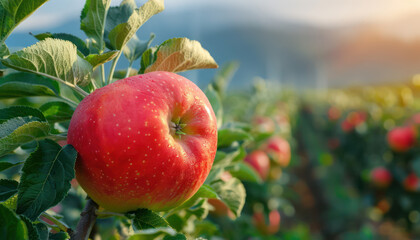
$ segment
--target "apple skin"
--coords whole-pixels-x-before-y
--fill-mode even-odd
[[[384,167],[377,167],[373,169],[370,174],[371,180],[372,182],[375,186],[383,188],[388,187],[392,180],[392,176],[390,172]]]
[[[291,151],[289,143],[284,139],[280,137],[276,136],[271,138],[266,142],[264,150],[274,159],[276,163],[278,163],[281,167],[285,167],[289,165],[291,158]]]
[[[395,151],[399,152],[403,152],[407,151],[412,147],[415,145],[416,141],[417,134],[415,128],[411,126],[404,126],[402,127],[397,127],[388,132],[387,139],[389,146]]]
[[[269,158],[266,153],[260,150],[255,150],[249,154],[245,157],[244,161],[248,164],[253,168],[254,168],[261,178],[262,180],[266,180],[268,176],[270,167],[270,162]]]
[[[217,121],[211,106],[204,93],[193,83],[184,77],[168,72],[152,72],[147,74],[135,76],[120,80],[95,91],[84,99],[76,109],[70,123],[68,134],[68,142],[79,152],[75,167],[77,181],[90,197],[102,207],[113,212],[125,212],[145,208],[156,211],[162,211],[178,206],[196,193],[206,178],[211,168],[217,148]],[[182,128],[183,135],[175,134],[175,127]]]
[[[411,173],[404,179],[403,184],[405,190],[413,192],[417,191],[418,186],[419,182],[419,178],[413,173]]]

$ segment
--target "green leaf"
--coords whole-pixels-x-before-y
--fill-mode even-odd
[[[215,91],[219,93],[219,96],[223,97],[228,85],[236,71],[237,71],[239,67],[239,63],[235,61],[231,61],[224,65],[222,67],[216,74],[213,80],[213,81],[212,85],[215,90]]]
[[[85,57],[84,59],[90,63],[94,69],[99,66],[105,63],[110,61],[115,58],[118,54],[118,51],[111,51],[101,54],[91,54]]]
[[[158,49],[158,47],[152,47],[148,49],[142,54],[142,56],[140,61],[140,65],[139,74],[141,74],[145,73],[146,68],[151,65],[156,61],[156,57],[157,57],[156,53]]]
[[[4,41],[18,24],[34,12],[38,8],[43,4],[49,0],[1,0],[0,15],[0,42],[4,42]]]
[[[24,222],[10,209],[5,206],[0,204],[0,235],[2,239],[25,240],[29,239],[28,236],[28,231]]]
[[[21,164],[25,162],[9,163],[11,162],[0,162],[0,172],[10,168]]]
[[[232,176],[237,178],[243,181],[248,181],[252,182],[261,183],[262,181],[261,177],[259,175],[253,168],[248,165],[241,162],[239,162],[231,166],[229,166],[225,169],[230,172]]]
[[[214,89],[212,85],[209,85],[207,89],[205,90],[205,94],[209,101],[211,105],[216,116],[217,121],[217,125],[220,127],[222,125],[223,115],[223,108],[221,99],[219,95]]]
[[[48,239],[49,232],[47,226],[45,224],[41,223],[38,223],[34,225],[38,233],[38,236],[39,234],[41,240]]]
[[[78,55],[76,46],[72,43],[64,40],[48,38],[29,47],[23,49],[12,54],[2,61],[3,64],[9,67],[17,70],[29,72],[46,76],[54,79],[58,79],[76,86],[76,84],[83,86],[88,84],[91,80],[92,66],[85,60]]]
[[[186,211],[190,216],[194,216],[198,219],[201,220],[205,219],[208,215],[209,211],[209,203],[208,205],[206,199],[202,199],[195,205],[188,209],[186,209]],[[189,218],[188,215],[187,218]]]
[[[144,52],[148,49],[151,43],[155,37],[155,34],[152,33],[148,41],[144,41],[144,42],[138,39],[137,35],[134,35],[131,39],[125,46],[123,49],[123,53],[125,56],[129,61],[129,62],[133,62],[141,57]]]
[[[246,140],[250,140],[253,138],[250,134],[243,130],[238,128],[223,128],[219,130],[218,131],[218,148],[221,147],[226,147],[230,146],[233,142]]]
[[[188,200],[181,205],[175,208],[174,211],[177,211],[183,209],[188,208],[192,206],[201,198],[218,198],[218,196],[217,194],[212,187],[206,184],[203,184],[195,194]]]
[[[244,156],[244,151],[243,147],[239,146],[231,146],[233,147],[224,148],[220,148],[217,150],[213,165],[213,167],[225,167],[229,165],[236,160],[238,160],[242,157]]]
[[[1,205],[6,206],[6,207],[11,209],[16,210],[17,206],[17,197],[19,196],[15,195],[11,197],[5,201],[1,203],[0,204]]]
[[[162,239],[164,240],[185,240],[187,239],[185,235],[179,233],[174,236],[168,235],[167,235]]]
[[[49,234],[49,238],[47,239],[52,240],[65,240],[70,239],[70,235],[69,237],[68,233],[64,232],[60,232],[58,233],[54,233],[56,234],[50,233]]]
[[[108,37],[111,45],[114,49],[121,50],[134,35],[141,26],[154,15],[164,10],[164,0],[148,0],[144,5],[139,8],[134,10],[126,22],[121,23],[117,25],[109,32]]]
[[[134,0],[123,0],[120,4],[119,6],[110,7],[108,11],[108,13],[106,17],[106,22],[104,32],[104,38],[107,48],[112,49],[110,50],[114,50],[116,49],[112,46],[110,41],[108,37],[109,33],[118,25],[127,22],[129,18],[137,7],[137,6]]]
[[[10,52],[7,46],[4,42],[0,42],[0,58],[2,58],[2,57],[10,54]]]
[[[29,97],[34,96],[59,96],[60,92],[59,84],[56,82],[47,78],[37,75],[29,73],[23,72],[18,72],[16,73],[12,73],[0,78],[0,99],[9,98]]]
[[[81,14],[81,22],[80,29],[85,32],[85,33],[89,38],[93,39],[93,45],[100,53],[104,48],[104,42],[103,38],[105,27],[105,21],[107,17],[108,10],[110,6],[111,0],[87,0]]]
[[[161,44],[156,51],[152,60],[148,65],[142,66],[141,72],[146,73],[156,71],[160,71],[179,72],[196,69],[211,68],[217,68],[218,66],[213,58],[208,51],[203,48],[199,42],[194,40],[190,40],[186,38],[174,38],[166,41]],[[146,58],[149,53],[146,52]]]
[[[116,79],[121,79],[125,78],[125,77],[127,73],[127,69],[123,69],[125,70],[119,70],[114,72],[113,78]],[[130,68],[129,71],[130,71],[128,76],[134,76],[138,74],[138,71],[136,69]]]
[[[46,121],[46,120],[42,113],[38,110],[34,108],[23,106],[12,106],[12,107],[0,109],[0,123],[4,123],[8,120],[19,117],[27,117],[31,116],[37,120],[40,121]]]
[[[66,195],[71,186],[70,182],[74,177],[74,166],[77,154],[76,150],[71,145],[67,145],[62,148],[52,140],[47,139],[39,142],[39,145],[36,151],[32,153],[26,161],[22,171],[23,172],[18,189],[18,201],[17,212],[26,216],[33,221],[44,211],[60,202]]]
[[[236,217],[239,217],[245,202],[246,194],[245,189],[243,185],[237,178],[232,178],[226,182],[221,180],[215,182],[211,184],[211,186],[219,196],[222,201],[226,204]]]
[[[8,199],[12,196],[17,193],[18,184],[20,184],[16,181],[7,179],[0,179],[0,201],[4,201]]]
[[[36,34],[38,35],[33,35],[35,38],[41,41],[46,39],[48,38],[66,40],[72,42],[77,48],[77,50],[81,52],[84,56],[89,55],[90,52],[89,49],[84,41],[78,37],[70,34],[64,33],[53,33],[45,32],[47,33]]]
[[[28,234],[29,240],[44,240],[42,239],[41,239],[39,234],[38,231],[35,226],[32,222],[31,220],[26,217],[22,215],[23,216],[20,216],[21,219],[25,224],[28,231]]]
[[[0,156],[6,154],[15,149],[21,145],[32,141],[41,138],[43,138],[49,135],[50,127],[48,123],[42,113],[36,109],[28,107],[20,106],[15,106],[3,109],[0,109]]]
[[[135,212],[135,217],[133,220],[133,227],[137,230],[143,230],[153,228],[164,228],[169,227],[169,225],[167,221],[159,215],[147,209],[140,209]]]
[[[73,114],[74,110],[74,108],[64,102],[60,102],[56,101],[58,102],[49,102],[43,105],[39,108],[48,121],[53,122],[58,122],[63,121],[70,120]]]

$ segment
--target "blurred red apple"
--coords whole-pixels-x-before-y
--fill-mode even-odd
[[[289,165],[291,157],[291,151],[289,143],[284,139],[280,137],[275,136],[275,137],[270,138],[265,145],[264,149],[280,166],[285,167]]]
[[[334,121],[338,120],[341,116],[341,112],[340,109],[337,108],[333,106],[328,109],[328,113],[327,114],[330,121]]]
[[[256,150],[247,155],[244,160],[249,165],[256,170],[256,171],[260,176],[263,180],[266,180],[268,175],[270,166],[270,162],[269,158],[265,152],[258,150]]]
[[[264,214],[261,212],[255,212],[253,216],[253,221],[254,225],[261,234],[266,235],[272,235],[278,232],[278,231],[280,227],[281,218],[280,213],[276,210],[274,210],[269,213],[269,221],[268,226],[266,222]]]
[[[371,180],[372,182],[375,186],[384,188],[388,186],[391,182],[392,180],[392,176],[390,172],[384,167],[375,167],[371,172],[370,177],[371,175]]]
[[[252,121],[258,132],[267,133],[271,133],[275,131],[275,124],[273,120],[271,118],[262,116],[257,116]]]
[[[403,184],[405,190],[415,192],[413,191],[417,191],[418,186],[419,182],[419,178],[413,173],[411,173],[404,179]]]
[[[417,134],[415,128],[414,128],[410,126],[406,126],[404,127],[397,127],[388,132],[387,138],[389,146],[394,150],[400,152],[404,152],[408,150],[415,145],[416,141]]]

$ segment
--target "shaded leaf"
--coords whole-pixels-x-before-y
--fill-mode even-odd
[[[230,146],[233,142],[246,140],[250,140],[253,138],[250,134],[243,130],[238,128],[223,128],[219,130],[218,131],[218,148],[221,147],[226,147]]]
[[[45,224],[41,223],[38,223],[34,225],[38,233],[38,236],[39,234],[41,240],[48,239],[49,232],[47,226]]]
[[[39,142],[39,145],[36,151],[32,153],[26,161],[22,171],[23,172],[18,189],[18,201],[17,212],[26,216],[33,221],[38,217],[40,213],[57,204],[66,196],[68,191],[71,187],[70,182],[74,177],[74,166],[77,154],[76,150],[71,145],[67,145],[62,148],[54,141],[47,139]]]
[[[0,162],[0,172],[10,168],[21,164],[25,162],[9,163],[11,162]]]
[[[18,24],[34,12],[38,8],[43,4],[49,0],[2,0],[0,10],[0,42],[4,42],[4,41]]]
[[[26,239],[24,240],[29,239],[28,236],[28,231],[25,224],[12,210],[1,204],[0,205],[0,236],[2,236],[2,239],[20,239]]]
[[[60,232],[58,233],[49,233],[49,238],[47,239],[52,240],[65,240],[70,239],[70,235],[69,237],[68,233],[64,232]]]
[[[78,51],[80,51],[82,54],[86,56],[87,55],[90,53],[89,49],[84,41],[78,37],[70,34],[64,33],[53,33],[45,32],[47,33],[36,34],[38,35],[33,35],[35,38],[41,41],[47,39],[45,38],[50,38],[57,39],[66,40],[71,42],[76,46]]]
[[[252,182],[261,183],[262,181],[261,177],[259,175],[253,168],[248,165],[241,162],[239,162],[232,166],[229,166],[225,169],[230,172],[232,176],[237,178],[243,181],[248,181]]]
[[[126,44],[135,34],[140,27],[148,20],[154,15],[164,10],[164,0],[149,0],[139,8],[134,10],[131,14],[127,21],[119,24],[114,27],[108,34],[108,38],[112,47],[120,51]]]
[[[90,63],[94,69],[99,66],[105,63],[110,61],[115,58],[118,54],[118,51],[111,51],[101,54],[91,54],[85,57],[84,59]]]
[[[151,43],[155,37],[155,34],[152,33],[148,41],[141,41],[135,34],[128,42],[123,49],[123,53],[130,63],[140,58],[144,52],[148,49]]]
[[[20,97],[41,96],[55,96],[59,95],[60,91],[59,85],[57,82],[41,76],[29,73],[23,72],[17,72],[6,75],[0,78],[0,98],[16,98]]]
[[[17,193],[17,188],[19,183],[17,181],[6,179],[0,179],[0,201],[4,201],[8,199],[12,196]]]
[[[221,99],[219,95],[214,89],[212,85],[209,85],[205,91],[205,94],[209,101],[211,105],[216,116],[217,122],[218,127],[220,127],[222,125],[223,117],[223,108]]]
[[[232,178],[225,182],[221,180],[212,183],[211,185],[220,198],[229,208],[233,212],[236,217],[239,217],[245,202],[246,194],[245,189],[243,185],[237,178]]]
[[[41,239],[39,234],[38,231],[35,226],[32,222],[31,220],[24,216],[20,216],[21,219],[25,224],[28,231],[28,236],[29,240],[44,240],[42,239]]]
[[[74,85],[78,84],[82,86],[86,85],[91,81],[92,65],[78,55],[76,46],[72,43],[64,40],[48,38],[29,47],[23,49],[12,54],[2,61],[3,64],[11,68],[19,70],[43,75],[49,77],[57,78]]]
[[[179,233],[174,236],[168,235],[167,235],[162,239],[164,240],[185,240],[187,239],[185,235]]]
[[[70,120],[73,114],[74,110],[70,105],[64,102],[60,102],[58,101],[56,102],[49,102],[43,105],[39,108],[48,121],[52,122],[56,122]]]
[[[188,200],[181,205],[174,209],[174,211],[177,211],[186,208],[188,208],[196,204],[197,200],[201,198],[218,198],[217,194],[211,186],[206,184],[203,184],[195,194]]]
[[[143,230],[153,228],[164,228],[169,227],[169,225],[167,221],[159,215],[150,210],[146,209],[140,209],[135,212],[135,217],[133,220],[133,227],[137,230]]]
[[[211,68],[217,68],[218,66],[213,58],[208,51],[203,48],[199,42],[194,40],[190,40],[186,38],[174,38],[166,41],[161,44],[158,48],[154,54],[155,56],[151,59],[155,61],[150,62],[147,66],[142,67],[141,71],[145,73],[156,71],[160,71],[179,72],[196,69]],[[146,52],[146,58],[149,53]]]
[[[80,19],[81,21],[80,29],[85,32],[85,33],[89,38],[93,39],[93,45],[100,53],[104,48],[104,43],[103,38],[105,26],[105,21],[107,17],[108,10],[110,6],[111,0],[86,0],[85,5],[82,11]]]
[[[114,72],[113,78],[116,79],[121,79],[125,78],[126,74],[127,74],[127,70],[126,69],[124,70],[119,70]],[[138,71],[136,69],[130,68],[129,71],[130,71],[128,76],[134,76],[138,74]]]
[[[112,49],[110,50],[114,50],[116,49],[112,46],[108,37],[109,33],[118,25],[127,22],[129,18],[137,7],[137,6],[134,0],[123,0],[120,4],[119,6],[114,6],[109,8],[108,13],[106,17],[106,22],[104,32],[104,38],[107,48]]]
[[[39,110],[33,108],[21,106],[15,106],[7,108],[0,110],[0,156],[6,154],[15,149],[21,145],[32,141],[41,138],[43,138],[49,135],[50,127],[48,123],[45,118]]]
[[[0,42],[0,58],[2,58],[2,57],[10,54],[10,52],[8,48],[4,42]]]

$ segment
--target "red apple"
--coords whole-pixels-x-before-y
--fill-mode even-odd
[[[191,197],[202,185],[211,168],[217,148],[217,125],[215,116],[211,106],[204,93],[194,84],[186,78],[170,72],[153,72],[123,79],[95,91],[84,99],[76,109],[70,123],[68,134],[68,142],[79,152],[75,167],[77,181],[92,199],[105,209],[117,212],[125,212],[142,208],[146,208],[157,211],[167,210],[179,205]]]
[[[253,119],[253,125],[255,125],[258,132],[266,133],[270,133],[274,132],[275,128],[275,124],[273,120],[271,118],[262,116],[258,116]]]
[[[269,171],[270,166],[270,162],[269,158],[265,152],[258,150],[256,150],[246,156],[244,160],[244,161],[252,167],[253,167],[263,180],[267,179]]]
[[[388,132],[387,138],[389,146],[394,150],[400,152],[404,152],[408,150],[415,145],[417,136],[415,128],[414,128],[410,126],[407,126],[403,127],[397,127]]]
[[[378,187],[384,187],[382,188],[389,186],[392,180],[392,176],[390,172],[384,167],[377,167],[373,169],[370,174],[371,180],[374,185]]]
[[[333,106],[328,109],[328,113],[327,114],[330,121],[335,121],[339,119],[341,115],[341,113],[340,109],[337,108]]]
[[[419,178],[413,173],[411,173],[404,179],[403,184],[404,188],[408,191],[413,191],[411,192],[417,191],[418,186],[419,182]]]
[[[354,126],[346,119],[341,123],[341,127],[344,132],[349,132],[353,130],[354,128]]]
[[[253,221],[254,225],[261,234],[266,235],[272,235],[278,232],[280,225],[281,218],[280,213],[276,210],[274,210],[269,213],[269,221],[268,226],[266,222],[264,214],[261,212],[255,212],[253,216]]]
[[[265,145],[264,149],[275,161],[277,163],[282,167],[285,167],[289,165],[291,158],[291,152],[289,143],[284,139],[280,137],[275,136],[275,137],[270,138]]]

